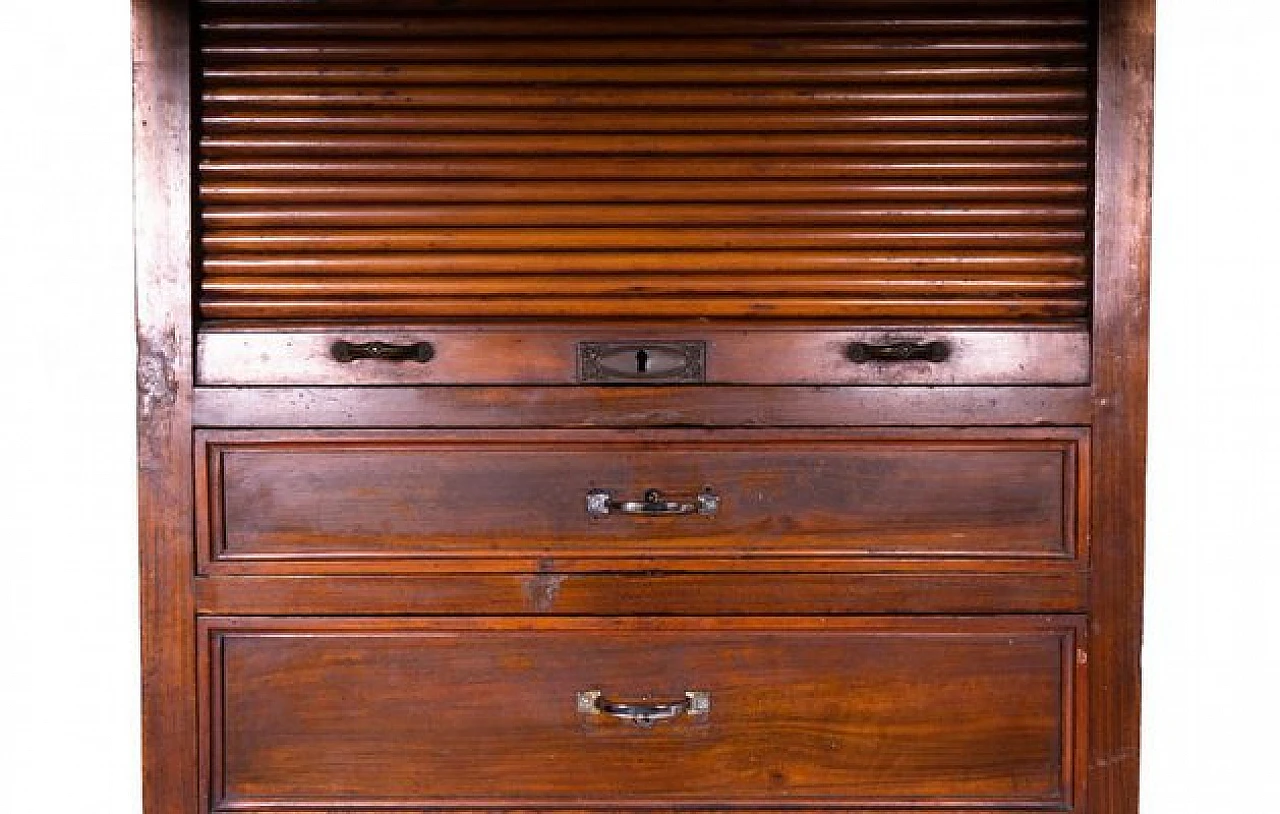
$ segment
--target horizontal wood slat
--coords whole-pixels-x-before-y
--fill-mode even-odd
[[[1068,180],[920,183],[862,180],[845,181],[761,179],[747,185],[737,180],[649,181],[526,181],[450,182],[362,181],[355,183],[303,181],[287,182],[221,181],[210,179],[204,183],[203,198],[208,203],[291,203],[296,201],[400,203],[423,202],[519,202],[541,206],[545,202],[636,203],[799,200],[804,201],[899,201],[914,204],[944,202],[971,203],[1056,200],[1083,206],[1088,187],[1084,181]]]
[[[664,274],[695,271],[768,273],[783,265],[791,272],[835,270],[856,273],[893,271],[930,273],[978,268],[1001,269],[1014,273],[1079,272],[1085,259],[1076,253],[1043,251],[966,253],[914,251],[877,252],[825,251],[752,251],[710,250],[686,253],[674,252],[538,252],[485,254],[477,252],[391,252],[376,254],[322,253],[276,257],[227,255],[205,264],[210,273],[282,273],[361,275],[392,273],[494,273],[517,272],[559,274],[605,272]]]
[[[929,224],[937,227],[999,223],[1009,226],[1044,225],[1086,227],[1088,214],[1083,207],[1050,204],[968,205],[964,206],[856,205],[800,201],[791,203],[607,204],[563,204],[534,207],[496,203],[490,204],[313,205],[207,206],[203,212],[205,225],[211,232],[248,228],[326,227],[330,229],[468,226],[505,227],[517,224],[527,226],[608,226],[683,225],[695,219],[710,225],[743,225],[764,221],[775,224],[811,226],[825,224],[870,225]]]
[[[735,177],[747,171],[763,178],[784,178],[803,173],[821,177],[912,177],[933,178],[979,174],[997,177],[1077,175],[1087,169],[1087,162],[1079,159],[1036,159],[931,161],[923,158],[899,160],[873,159],[777,159],[700,157],[695,165],[686,158],[673,159],[596,157],[585,158],[567,157],[551,165],[541,160],[501,157],[465,157],[436,160],[421,158],[337,158],[240,161],[206,161],[200,169],[209,177],[294,178],[379,178],[388,177],[447,178],[650,178]],[[335,152],[357,152],[358,144],[340,144]],[[279,146],[252,144],[248,149],[277,150]],[[438,152],[448,152],[449,143],[444,139]],[[500,138],[494,140],[519,143],[519,138]]]
[[[369,0],[201,0],[205,8],[231,14],[264,11],[315,12],[319,6],[335,12],[367,11],[370,7]],[[517,13],[534,11],[579,12],[599,12],[602,6],[601,0],[447,0],[447,11],[453,14],[476,11]],[[815,11],[839,12],[858,11],[900,11],[921,8],[921,0],[782,0],[791,7],[798,6]],[[982,10],[1003,12],[1013,9],[1026,12],[1029,0],[928,0],[929,9],[950,11],[960,9],[962,14],[972,14]],[[607,8],[620,12],[653,14],[666,9],[687,14],[691,4],[686,0],[610,0]],[[439,11],[442,6],[441,0],[378,0],[377,9],[397,13]],[[741,13],[778,10],[780,0],[717,0],[716,7]],[[1033,8],[1042,13],[1067,14],[1080,9],[1072,0],[1035,0]]]
[[[359,15],[296,13],[282,19],[223,17],[205,21],[200,27],[207,38],[269,36],[387,38],[413,37],[436,38],[626,37],[667,36],[676,31],[682,37],[708,35],[724,36],[747,35],[785,36],[833,34],[883,34],[934,32],[951,35],[957,32],[1028,32],[1082,29],[1089,22],[1083,14],[978,14],[905,12],[889,16],[859,12],[852,6],[839,15],[746,14],[708,16],[695,14],[627,15],[598,11],[609,4],[599,4],[596,10],[567,16],[535,17],[514,14],[495,18],[449,15],[448,4],[436,6],[445,12],[421,17],[377,14],[380,4],[370,4],[370,11]]]
[[[199,26],[200,315],[209,320],[343,320],[540,317],[821,319],[1072,320],[1088,315],[1092,104],[1088,4],[1080,0],[953,0],[665,2],[502,2],[201,0]]]
[[[657,87],[572,85],[563,88],[535,86],[459,87],[440,85],[394,89],[384,87],[358,88],[275,87],[227,88],[207,84],[202,98],[205,104],[244,107],[294,108],[445,108],[608,109],[658,106],[702,109],[776,107],[924,107],[941,109],[983,107],[1053,107],[1082,108],[1088,100],[1083,89],[1066,88],[936,88],[883,91],[871,91],[821,86],[691,86]]]
[[[523,66],[514,76],[509,66],[477,64],[402,64],[390,69],[366,63],[331,64],[320,73],[309,66],[265,63],[258,64],[212,65],[203,75],[219,87],[246,84],[285,85],[370,85],[382,87],[406,85],[453,84],[611,83],[624,84],[680,83],[702,85],[726,84],[843,83],[954,83],[1075,82],[1088,75],[1087,67],[1079,64],[974,62],[885,63],[660,63],[640,67],[629,65],[538,64]]]
[[[329,298],[252,299],[244,298],[226,300],[210,297],[204,301],[204,314],[212,319],[299,320],[317,319],[335,321],[444,318],[461,319],[466,317],[575,319],[604,318],[633,319],[686,317],[694,310],[700,316],[715,318],[751,318],[804,319],[817,313],[860,322],[882,318],[901,320],[924,318],[946,321],[971,320],[1054,322],[1082,318],[1085,309],[1076,297],[1049,299],[1033,297],[1004,298],[846,297],[833,294],[762,298],[754,295],[705,297],[692,304],[686,295],[666,294],[660,297],[648,295],[607,298],[588,296],[541,295],[500,298],[490,296],[387,299]]]
[[[698,166],[721,155],[767,155],[803,151],[805,159],[792,159],[792,164],[809,163],[820,165],[811,155],[833,154],[886,160],[886,156],[919,156],[917,160],[943,165],[982,157],[988,164],[1046,155],[1048,159],[1073,163],[1087,158],[1088,140],[1072,134],[1013,133],[834,133],[663,133],[662,140],[636,133],[386,133],[332,132],[353,122],[352,118],[324,118],[325,132],[296,135],[282,132],[264,133],[208,134],[200,144],[206,159],[244,160],[259,156],[290,156],[293,160],[357,156],[520,155],[529,151],[568,156],[584,154],[644,154],[630,161],[653,161],[653,155],[699,154]],[[823,124],[842,125],[838,120],[785,116],[773,119],[752,117],[756,127],[818,127]],[[676,128],[682,117],[689,126],[689,116],[670,115],[662,121],[647,113],[628,118],[627,128],[636,129],[647,123]],[[289,117],[271,120],[253,119],[253,123],[281,129],[308,127],[306,120]],[[515,127],[521,120],[499,116],[486,120],[468,119],[472,127]],[[525,124],[552,132],[559,119],[539,116]],[[600,120],[579,118],[572,123],[577,128]],[[219,121],[206,115],[205,126],[215,129]],[[749,119],[743,118],[732,124],[749,128]],[[387,119],[387,124],[405,124],[400,120]],[[941,161],[940,155],[962,156]],[[709,123],[706,114],[698,122]]]
[[[1017,277],[909,278],[882,276],[833,281],[819,276],[792,276],[783,281],[769,275],[725,278],[712,275],[680,275],[637,282],[607,278],[581,281],[577,287],[581,294],[612,295],[668,294],[777,294],[839,291],[843,293],[869,295],[884,293],[906,295],[917,293],[997,296],[1010,291],[1026,290],[1052,294],[1078,294],[1083,286],[1078,280],[1060,277],[1021,278]],[[287,294],[336,296],[419,297],[471,295],[517,296],[532,286],[553,287],[559,284],[558,278],[526,275],[495,275],[482,277],[373,277],[354,280],[344,277],[287,278],[271,277],[222,277],[206,280],[205,291],[231,296],[265,296]]]
[[[1008,37],[954,35],[929,38],[905,34],[873,41],[833,38],[692,38],[668,36],[609,40],[560,38],[521,41],[517,50],[508,39],[464,41],[438,40],[378,40],[338,39],[301,41],[286,37],[265,45],[260,37],[206,43],[200,53],[209,62],[261,61],[266,59],[297,60],[369,61],[378,63],[484,61],[530,62],[659,61],[752,61],[766,54],[767,60],[848,60],[968,58],[1084,58],[1089,50],[1082,31],[1078,36],[1029,38],[1015,34]]]
[[[949,154],[973,152],[1086,151],[1089,114],[1082,110],[1045,110],[991,109],[973,110],[883,109],[705,110],[692,117],[687,110],[643,109],[638,110],[596,109],[569,112],[553,110],[364,110],[242,110],[235,106],[205,106],[201,119],[206,133],[221,136],[269,134],[274,138],[239,144],[206,139],[201,146],[207,151],[278,144],[292,149],[325,151],[333,133],[388,133],[396,137],[380,140],[380,148],[422,133],[516,133],[534,136],[550,133],[564,139],[580,133],[604,134],[638,152],[669,152],[668,139],[679,145],[689,143],[688,134],[742,141],[752,138],[767,138],[768,153],[787,143],[775,133],[794,132],[841,132],[843,141],[818,141],[852,153],[884,150]],[[581,152],[587,140],[568,141],[562,147],[546,139],[555,152]],[[635,133],[662,132],[662,141],[636,142]],[[283,139],[275,134],[302,132],[306,138]],[[423,142],[409,141],[409,148],[420,151]],[[718,148],[713,144],[704,149],[714,153]],[[480,141],[481,148],[494,141]]]
[[[633,249],[755,249],[921,245],[964,246],[990,245],[1008,247],[1077,245],[1084,235],[1082,230],[1035,228],[1005,229],[1000,231],[958,230],[815,228],[722,228],[712,233],[702,228],[672,227],[657,229],[634,228],[622,229],[484,229],[437,231],[425,230],[301,231],[207,233],[201,243],[207,251],[361,251],[376,250],[413,251],[461,249],[542,251],[614,248]]]

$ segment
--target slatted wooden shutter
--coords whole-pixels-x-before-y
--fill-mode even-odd
[[[1060,322],[1088,314],[1091,94],[1088,3],[1028,0],[875,0],[871,2],[614,2],[204,0],[200,4],[199,196],[201,233],[199,312],[207,320],[383,322],[448,318],[702,318]]]

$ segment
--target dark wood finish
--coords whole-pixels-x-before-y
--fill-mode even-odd
[[[1096,444],[1107,452],[1098,458],[1093,474],[1094,490],[1100,498],[1094,521],[1090,624],[1097,646],[1090,687],[1090,792],[1093,811],[1134,813],[1138,808],[1138,765],[1142,619],[1151,204],[1155,0],[1102,0],[1100,10],[1096,272],[1094,300]]]
[[[529,5],[503,13],[503,3],[399,6],[392,15],[374,1],[341,6],[199,3],[201,35],[199,189],[202,208],[200,312],[208,320],[335,321],[454,318],[610,318],[889,319],[1065,321],[1088,316],[1090,150],[1089,6],[1083,0],[941,8],[924,0],[890,6],[767,4],[726,14],[721,4],[693,1],[678,9],[563,8]]]
[[[306,573],[318,562],[346,569],[400,570],[399,561],[432,561],[452,567],[481,560],[494,570],[566,570],[631,567],[689,570],[718,559],[717,569],[808,570],[810,561],[885,559],[961,560],[970,570],[985,570],[984,560],[1069,561],[1088,555],[1080,528],[1087,528],[1088,437],[1080,430],[956,432],[638,431],[323,432],[200,432],[196,452],[208,468],[198,476],[201,570],[211,573],[252,572],[265,566]],[[607,489],[620,501],[637,501],[651,488],[685,501],[707,489],[720,501],[714,515],[639,517],[617,514],[592,518],[586,507],[587,494]]]
[[[987,387],[682,387],[674,398],[671,388],[634,386],[618,387],[451,387],[443,388],[203,388],[195,390],[195,423],[206,427],[430,427],[574,426],[579,427],[669,426],[743,427],[780,426],[1080,425],[1089,423],[1093,409],[1091,388]]]
[[[134,201],[138,375],[137,379],[142,700],[143,804],[149,814],[198,811],[195,663],[192,658],[196,645],[192,577],[194,567],[190,528],[192,514],[191,399],[193,380],[192,283],[190,249],[192,179],[190,175],[189,20],[183,3],[134,0],[132,39],[134,82]]]
[[[936,571],[924,574],[909,570],[848,573],[753,573],[746,577],[729,573],[686,574],[655,570],[643,573],[566,573],[559,571],[523,575],[475,574],[418,574],[411,576],[240,576],[230,575],[196,580],[197,613],[208,615],[321,615],[339,612],[366,615],[441,615],[478,614],[494,616],[545,615],[816,615],[914,613],[1077,613],[1087,610],[1088,578],[1082,568],[1002,572]]]
[[[153,814],[487,811],[794,810],[1136,813],[1146,384],[1153,0],[450,0],[134,0],[134,29],[145,812]],[[695,662],[749,702],[749,725],[573,728],[590,752],[528,715],[492,714],[465,690],[530,699],[559,680],[537,665],[552,661],[616,680],[615,695],[677,692]],[[490,463],[537,447],[550,459],[607,464],[623,486],[668,487],[657,475],[732,473],[720,537],[610,525],[598,550],[527,496],[576,493],[576,471]],[[576,382],[576,342],[707,341],[706,384],[598,386]],[[406,496],[425,483],[477,497],[479,479],[517,503],[486,502],[449,526]],[[335,340],[432,344],[430,362],[330,362],[325,352]],[[938,361],[851,362],[847,345],[946,342]],[[418,738],[425,703],[456,698],[442,737]],[[792,484],[784,513],[733,514],[762,493]],[[419,462],[387,476],[389,458]],[[498,554],[477,557],[481,531]],[[619,779],[601,764],[639,768]]]
[[[1084,673],[1083,625],[1075,617],[1008,617],[997,619],[876,620],[647,619],[575,621],[209,619],[204,622],[209,761],[208,793],[215,811],[274,806],[509,807],[559,805],[591,807],[719,804],[767,806],[782,797],[795,806],[891,804],[1007,805],[1071,810],[1077,772],[1077,685]],[[689,689],[710,692],[710,712],[644,727],[578,711],[575,695],[588,689],[622,700],[681,698]]]
[[[566,385],[579,381],[578,344],[606,338],[612,341],[697,341],[707,343],[705,381],[714,384],[771,385],[927,384],[934,385],[1087,384],[1089,375],[1089,339],[1084,329],[1018,330],[1009,327],[980,330],[951,330],[894,328],[862,331],[810,329],[718,329],[691,331],[686,325],[623,329],[600,325],[560,329],[537,326],[476,327],[442,326],[430,330],[398,328],[303,331],[254,331],[243,328],[203,332],[198,345],[198,381],[206,385],[512,384],[531,385]],[[336,342],[374,342],[405,344],[431,342],[435,354],[428,363],[385,361],[342,362],[331,351]],[[947,358],[937,361],[852,362],[846,353],[852,342],[894,343],[903,341],[944,343]],[[803,280],[790,280],[787,285],[802,286]]]

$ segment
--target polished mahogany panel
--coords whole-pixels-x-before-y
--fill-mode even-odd
[[[1091,57],[1089,4],[1081,0],[896,0],[892,2],[619,2],[584,4],[485,2],[330,2],[199,1],[199,314],[207,320],[350,321],[511,318],[584,319],[682,318],[1068,321],[1087,317],[1090,292]]]
[[[208,618],[202,622],[207,796],[214,810],[476,807],[611,808],[633,806],[900,806],[1071,810],[1076,794],[1080,713],[1076,694],[1086,658],[1080,617],[1012,617],[997,618],[841,619],[322,619]]]
[[[399,560],[478,560],[500,570],[572,568],[575,561],[595,561],[596,567],[697,568],[702,560],[715,559],[721,569],[776,568],[780,558],[803,571],[804,560],[920,559],[974,561],[1070,561],[1082,553],[1081,514],[1088,509],[1082,474],[1087,466],[1087,434],[1077,429],[998,430],[766,431],[200,431],[201,555],[213,570],[302,569],[323,563],[396,571]]]

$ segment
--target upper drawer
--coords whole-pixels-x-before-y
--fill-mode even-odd
[[[890,329],[754,328],[626,327],[603,325],[574,327],[471,325],[424,328],[272,330],[264,327],[204,330],[198,340],[197,382],[206,385],[340,385],[399,384],[548,385],[587,384],[900,385],[1077,385],[1089,382],[1089,334],[1081,328]]]
[[[1084,630],[1079,617],[1004,617],[987,618],[487,619],[206,619],[201,647],[207,795],[215,811],[530,810],[826,809],[837,810],[1071,810],[1080,796],[1084,715],[1077,699],[1084,676]]]
[[[463,3],[205,1],[198,3],[197,105],[199,238],[198,313],[203,320],[361,322],[527,318],[682,319],[1061,322],[1089,313],[1093,95],[1090,4],[1084,0],[973,2],[810,3],[637,0],[576,4],[469,0]]]
[[[1084,429],[1032,430],[740,431],[201,431],[197,437],[201,556],[204,569],[214,572],[437,569],[461,567],[501,571],[595,570],[624,567],[667,570],[884,568],[904,560],[916,568],[965,561],[965,568],[1069,566],[1084,553],[1088,438]]]

